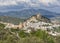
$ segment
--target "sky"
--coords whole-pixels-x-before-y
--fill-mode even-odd
[[[49,6],[49,3],[60,6],[59,0],[0,0],[0,6],[5,6],[14,5],[18,5],[18,3],[25,2],[30,4],[33,5],[41,3],[47,6]]]
[[[0,0],[0,11],[2,11],[14,9],[18,9],[22,8],[23,9],[33,7],[31,8],[36,8],[45,9],[55,12],[60,13],[60,0]]]

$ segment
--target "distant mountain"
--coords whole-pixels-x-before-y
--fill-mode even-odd
[[[14,11],[4,12],[0,12],[0,16],[9,16],[13,17],[24,18],[22,19],[28,18],[33,15],[35,15],[39,13],[44,16],[48,18],[51,18],[56,16],[60,16],[60,14],[59,14],[45,10],[41,9],[34,9],[30,8],[32,9],[26,9],[19,11]]]

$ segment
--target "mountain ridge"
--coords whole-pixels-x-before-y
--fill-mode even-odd
[[[7,16],[11,16],[21,18],[28,18],[33,15],[35,15],[39,13],[43,14],[42,15],[47,17],[48,18],[54,17],[58,15],[59,17],[60,15],[60,14],[52,12],[46,10],[40,9],[24,9],[26,10],[16,11],[4,12],[5,13],[0,12],[0,16],[5,16],[3,15]]]

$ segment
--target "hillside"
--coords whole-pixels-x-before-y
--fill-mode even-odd
[[[48,34],[47,31],[37,30],[38,31],[33,31],[30,33],[26,33],[22,30],[16,29],[9,28],[11,29],[7,28],[9,29],[4,29],[5,25],[4,24],[0,24],[0,43],[60,43],[60,36],[55,36],[55,37]]]
[[[58,17],[54,17],[50,19],[52,23],[56,24],[60,24],[60,16],[56,16]]]
[[[45,30],[49,29],[49,30],[52,29],[52,26],[51,20],[46,17],[41,15],[42,14],[38,14],[34,15],[25,20],[21,26],[22,26],[23,30],[24,30],[28,33],[29,33],[33,30],[35,30],[35,31],[39,29]],[[50,28],[50,27],[51,27],[51,28]]]
[[[37,14],[35,15],[34,15],[30,17],[25,21],[29,21],[27,22],[32,21],[38,20],[36,21],[40,22],[38,21],[49,23],[51,23],[50,19],[46,18],[48,17],[42,16],[42,14]]]
[[[23,24],[22,25],[23,25],[23,28],[19,29],[18,27],[16,30],[15,28],[7,28],[5,29],[5,25],[0,23],[0,43],[60,43],[60,35],[59,34],[58,35],[55,35],[55,33],[54,32],[57,31],[57,32],[60,32],[59,30],[60,30],[60,26],[58,30],[56,30],[56,28],[54,27],[55,30],[52,29],[52,28],[49,27],[53,27],[53,25],[51,25],[51,22],[50,19],[40,14],[34,15],[23,21]],[[12,22],[13,21],[14,24],[15,20],[17,21],[17,20],[21,20],[17,18],[9,17],[9,16],[4,16],[0,18],[0,20],[5,22],[7,21],[7,22]],[[52,32],[52,34],[49,34],[49,32]],[[11,27],[12,25],[8,25],[8,27],[10,26]],[[17,26],[19,26],[18,24]],[[5,19],[7,19],[5,20]],[[13,20],[11,21],[11,20]],[[20,21],[19,21],[20,22]],[[22,22],[22,21],[21,21]],[[52,35],[53,34],[53,35]]]
[[[16,24],[16,25],[19,24],[19,23],[24,21],[24,19],[16,18],[16,17],[4,16],[0,16],[0,21],[9,23]]]

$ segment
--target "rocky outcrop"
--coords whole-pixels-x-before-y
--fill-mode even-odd
[[[34,15],[27,19],[26,21],[29,22],[29,21],[34,22],[43,21],[41,22],[51,23],[50,19],[48,19],[48,18],[43,16],[39,14],[35,15]]]

